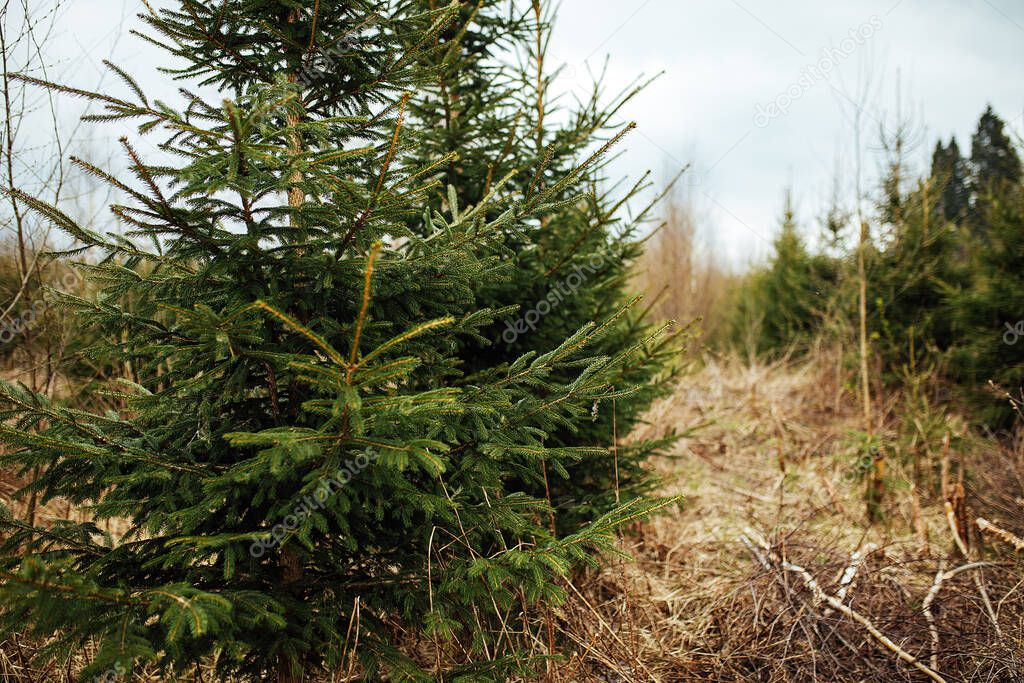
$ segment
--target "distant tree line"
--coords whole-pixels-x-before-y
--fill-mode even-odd
[[[956,385],[975,408],[978,422],[998,429],[1012,424],[1015,413],[1006,395],[1019,397],[1024,379],[1024,193],[1019,147],[1008,135],[1004,121],[989,107],[981,117],[971,142],[970,157],[964,155],[956,139],[936,142],[929,173],[906,186],[902,160],[896,158],[878,191],[867,256],[868,320],[873,355],[885,380],[893,380],[909,367],[930,368]],[[825,238],[819,248],[811,248],[799,232],[789,198],[770,261],[750,274],[734,295],[726,341],[759,354],[776,355],[805,348],[822,335],[848,332],[856,314],[854,251],[840,239],[849,216],[834,208],[825,221]]]

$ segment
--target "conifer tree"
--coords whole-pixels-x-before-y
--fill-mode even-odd
[[[626,129],[614,121],[617,113],[642,85],[602,104],[600,81],[573,106],[556,91],[572,81],[557,64],[549,64],[547,52],[553,9],[548,0],[470,4],[438,39],[441,49],[426,56],[439,74],[436,84],[418,92],[409,105],[427,132],[418,150],[421,160],[450,158],[436,170],[441,184],[456,187],[460,203],[476,204],[500,177],[526,196],[554,188],[557,202],[535,222],[507,233],[507,248],[500,256],[504,274],[482,289],[483,302],[496,309],[513,306],[477,343],[469,343],[459,351],[468,367],[512,361],[523,353],[540,352],[591,321],[617,318],[594,348],[595,353],[610,354],[623,347],[639,350],[632,361],[619,367],[613,384],[622,392],[585,408],[590,418],[550,432],[551,445],[588,445],[600,450],[563,469],[558,463],[545,463],[524,482],[530,491],[556,504],[556,528],[566,534],[620,504],[648,492],[656,482],[644,463],[672,442],[673,438],[621,445],[616,440],[628,434],[654,398],[671,388],[673,376],[662,370],[684,340],[682,334],[656,341],[661,327],[646,319],[644,307],[629,290],[630,266],[640,253],[653,204],[642,205],[630,220],[622,218],[620,208],[628,202],[640,203],[646,177],[620,193],[606,179],[605,160],[598,160],[582,169],[579,183],[590,191],[586,197],[576,193],[576,186],[557,187],[560,178],[575,172],[581,160],[621,138]],[[520,56],[516,61],[493,58],[505,49]],[[442,207],[447,197],[435,192],[434,206]],[[576,67],[577,82],[584,80],[582,67]]]
[[[752,275],[744,284],[737,296],[736,309],[731,325],[733,338],[738,344],[751,337],[756,353],[772,353],[786,350],[790,346],[805,343],[817,328],[833,294],[837,275],[836,265],[827,255],[811,253],[799,231],[791,196],[787,191],[778,235],[773,243],[773,253],[769,264]]]
[[[978,191],[989,191],[1001,182],[1013,183],[1021,179],[1021,163],[1015,147],[1004,130],[1005,124],[989,105],[979,120],[977,129],[972,139],[972,154],[971,159],[975,176],[975,186]]]
[[[966,286],[955,291],[951,301],[951,311],[955,340],[949,353],[951,373],[967,390],[974,402],[980,422],[994,428],[1009,428],[1020,415],[1006,400],[1006,393],[1017,398],[1024,390],[1024,259],[1024,185],[1019,183],[1004,186],[1002,192],[990,201],[982,218],[987,228],[986,239],[974,249],[970,264],[970,280]],[[991,382],[997,390],[993,396]]]
[[[979,120],[977,129],[972,139],[971,165],[972,175],[971,185],[972,193],[971,222],[977,234],[984,236],[987,231],[985,219],[992,202],[992,198],[1020,181],[1022,174],[1021,161],[1015,148],[1005,131],[1005,124],[989,105]]]
[[[966,160],[962,157],[955,137],[950,140],[948,146],[944,146],[941,140],[937,144],[932,158],[931,175],[931,187],[934,194],[934,210],[941,220],[959,222],[965,218],[969,207],[970,193],[970,178]]]
[[[944,213],[949,211],[953,217],[962,216],[949,202],[957,201],[958,195],[948,192],[950,185],[935,185],[945,176],[943,171],[933,169],[932,177],[921,181],[916,189],[906,194],[900,201],[904,209],[891,227],[891,239],[871,253],[868,265],[871,294],[869,298],[869,317],[872,332],[878,340],[876,347],[884,360],[884,368],[890,376],[899,376],[903,367],[913,364],[920,365],[926,354],[942,354],[954,341],[951,320],[950,296],[966,284],[968,273],[964,263],[964,242],[970,238],[958,224],[945,218]]]
[[[978,420],[990,427],[1005,426],[1013,414],[1002,400],[994,403],[988,383],[993,380],[1005,391],[1017,391],[1021,383],[1020,360],[1013,345],[997,343],[1002,334],[1011,340],[1019,317],[1014,312],[1021,250],[1020,179],[1018,155],[1004,132],[1002,123],[990,108],[982,115],[969,166],[962,160],[955,139],[947,146],[937,143],[930,176],[920,181],[916,189],[899,198],[902,209],[890,226],[891,237],[872,254],[870,265],[872,331],[889,377],[901,377],[908,366],[922,367],[925,358],[936,359],[974,400]]]
[[[568,536],[551,534],[548,503],[514,486],[588,458],[608,458],[607,440],[567,439],[591,411],[633,391],[624,381],[650,375],[622,370],[651,360],[643,345],[607,341],[628,316],[621,305],[591,306],[586,325],[567,319],[532,348],[497,355],[477,354],[519,300],[505,300],[512,252],[545,254],[534,269],[551,268],[564,254],[546,247],[538,225],[587,202],[578,186],[599,160],[533,166],[531,183],[503,173],[437,176],[465,155],[422,153],[432,130],[414,104],[456,57],[441,38],[466,19],[464,7],[357,0],[207,2],[180,0],[174,7],[145,15],[151,40],[185,63],[172,74],[215,88],[223,99],[213,102],[182,88],[180,105],[150,100],[126,70],[109,65],[124,83],[124,96],[92,93],[24,77],[30,83],[101,103],[97,121],[134,119],[167,156],[148,160],[128,138],[121,143],[133,177],[121,179],[81,158],[77,166],[117,188],[126,199],[110,209],[126,228],[125,235],[100,235],[36,198],[11,188],[19,199],[78,241],[79,267],[101,291],[95,300],[65,295],[62,303],[103,338],[88,353],[130,363],[134,375],[108,390],[121,407],[102,414],[73,409],[18,386],[0,382],[0,440],[10,448],[0,464],[45,469],[26,491],[92,506],[93,522],[60,521],[47,529],[5,516],[0,575],[0,629],[55,638],[44,655],[63,659],[86,638],[96,638],[100,651],[82,676],[147,662],[168,673],[212,661],[219,677],[233,673],[293,683],[316,671],[354,671],[367,680],[504,679],[534,666],[521,646],[535,638],[534,608],[562,599],[558,577],[595,547],[607,547],[615,528],[657,507],[633,498]],[[101,532],[101,522],[125,518],[130,530],[116,538]]]

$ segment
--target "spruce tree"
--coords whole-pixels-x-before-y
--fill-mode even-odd
[[[768,264],[750,276],[737,294],[735,312],[730,323],[734,342],[740,345],[750,343],[756,353],[776,353],[805,345],[818,327],[833,295],[838,274],[834,261],[825,254],[811,254],[800,233],[790,193],[786,193],[779,233],[773,243],[773,253]]]
[[[989,105],[979,120],[977,129],[972,139],[972,154],[971,159],[975,176],[975,186],[980,191],[987,191],[1002,183],[1013,183],[1021,179],[1021,163],[1015,147],[1004,130],[1005,124]]]
[[[663,368],[678,352],[685,335],[659,337],[664,327],[646,316],[647,307],[630,291],[630,267],[641,251],[643,238],[649,231],[654,203],[643,203],[646,177],[621,191],[607,179],[607,159],[595,160],[580,170],[579,184],[590,191],[581,197],[577,185],[558,188],[559,179],[576,172],[580,162],[619,140],[628,129],[615,121],[619,110],[644,84],[604,103],[600,80],[574,104],[557,91],[572,80],[547,55],[553,9],[547,0],[526,3],[504,2],[471,4],[463,8],[461,18],[437,36],[441,49],[425,56],[439,75],[435,84],[418,92],[409,105],[427,132],[417,151],[422,162],[443,158],[450,160],[436,169],[440,184],[455,187],[459,202],[476,205],[500,177],[525,196],[553,190],[555,203],[532,223],[507,231],[507,248],[500,256],[504,274],[482,288],[483,301],[494,309],[514,305],[481,339],[459,350],[468,368],[511,362],[524,353],[540,353],[590,321],[615,319],[592,350],[610,355],[623,348],[637,348],[638,354],[617,369],[613,385],[622,391],[585,408],[582,419],[549,432],[549,445],[591,445],[595,452],[566,467],[554,461],[526,474],[526,488],[556,506],[555,524],[559,533],[570,533],[623,502],[648,493],[656,482],[645,463],[672,442],[673,438],[619,445],[656,397],[671,389],[674,377]],[[639,206],[628,220],[620,209],[629,202]],[[435,192],[434,207],[443,207],[448,197]],[[494,58],[507,50],[519,56],[516,60]],[[580,67],[577,83],[585,79]]]
[[[950,140],[948,146],[944,146],[941,140],[937,142],[932,158],[931,175],[931,188],[934,193],[934,210],[940,220],[959,222],[965,218],[968,212],[970,196],[970,176],[966,160],[962,157],[955,137]]]
[[[978,421],[991,428],[1010,428],[1021,416],[1007,400],[1007,394],[1018,399],[1024,391],[1024,253],[1024,184],[1004,185],[1003,191],[990,201],[982,218],[987,228],[986,239],[973,250],[968,285],[955,291],[951,301],[952,325],[956,336],[949,353],[951,375],[965,387],[977,410]]]
[[[971,186],[972,190],[971,222],[977,235],[984,236],[987,231],[986,216],[992,203],[992,198],[1020,181],[1022,176],[1021,162],[1017,151],[1005,131],[1005,124],[989,105],[981,117],[972,140],[971,164],[972,176]]]
[[[944,217],[948,211],[953,219],[963,215],[950,204],[960,198],[954,193],[949,193],[950,184],[941,184],[945,171],[934,169],[932,177],[921,181],[918,187],[901,198],[902,212],[890,228],[891,238],[876,250],[871,250],[868,265],[868,278],[870,283],[869,316],[871,331],[878,341],[876,346],[883,359],[887,376],[900,376],[904,367],[920,366],[926,357],[936,357],[949,348],[954,341],[951,319],[950,297],[967,283],[968,273],[964,263],[965,242],[971,238],[958,224]],[[940,168],[954,157],[947,156],[938,164]],[[956,152],[952,143],[944,152]]]
[[[128,138],[121,142],[132,176],[124,179],[79,158],[77,166],[121,191],[125,201],[110,208],[127,231],[122,235],[98,234],[45,203],[13,188],[15,196],[76,240],[81,269],[100,292],[95,300],[67,295],[61,301],[102,338],[87,353],[129,364],[134,374],[106,390],[119,406],[102,414],[73,408],[9,383],[0,383],[0,440],[9,447],[0,464],[44,470],[24,492],[91,506],[93,522],[63,520],[45,529],[5,515],[0,577],[0,630],[53,638],[42,656],[64,659],[88,637],[100,647],[83,676],[147,663],[167,673],[210,662],[218,673],[297,682],[311,672],[343,670],[370,680],[497,680],[529,672],[534,663],[522,646],[537,639],[536,611],[564,597],[557,579],[595,547],[608,547],[615,528],[657,507],[633,498],[568,536],[551,533],[549,503],[516,486],[591,457],[608,459],[607,439],[569,438],[593,409],[631,394],[624,381],[651,374],[623,370],[651,360],[651,350],[608,341],[629,315],[616,303],[593,307],[585,325],[568,319],[529,349],[479,355],[522,298],[507,299],[511,253],[533,252],[544,272],[573,255],[547,249],[541,227],[553,216],[592,204],[579,185],[599,163],[600,153],[580,162],[534,163],[529,184],[505,172],[439,177],[438,170],[465,156],[422,152],[433,131],[415,104],[457,57],[441,38],[467,18],[459,3],[438,7],[415,2],[248,0],[232,4],[181,0],[174,7],[145,15],[151,40],[185,63],[171,74],[218,90],[216,102],[183,88],[179,105],[150,100],[126,70],[108,65],[123,81],[125,95],[98,94],[24,77],[40,87],[95,100],[105,108],[93,120],[138,120],[138,135],[155,139],[165,156],[148,160]],[[118,538],[101,532],[102,522],[125,518],[130,529]]]

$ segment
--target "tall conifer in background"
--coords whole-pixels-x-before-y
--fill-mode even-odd
[[[949,144],[944,146],[941,140],[937,143],[932,159],[931,174],[929,190],[932,194],[931,206],[941,220],[957,222],[966,219],[970,198],[970,172],[967,162],[962,156],[956,138],[951,138]]]
[[[1020,182],[1022,175],[1021,161],[1014,145],[1005,131],[1005,124],[989,105],[979,120],[976,131],[972,139],[971,160],[972,178],[971,182],[972,200],[970,216],[972,226],[978,236],[984,236],[987,231],[987,214],[996,197]]]
[[[978,191],[992,190],[1002,183],[1013,183],[1021,179],[1022,172],[1020,159],[1014,146],[1005,131],[1005,124],[989,105],[980,118],[977,129],[972,139],[972,153],[971,160],[975,177],[974,185]]]
[[[30,490],[92,506],[96,521],[39,527],[4,517],[5,540],[0,565],[0,629],[56,638],[43,656],[63,658],[90,636],[101,646],[85,676],[144,662],[168,672],[213,662],[218,672],[293,683],[319,671],[354,673],[368,680],[426,680],[439,676],[500,680],[534,666],[523,644],[536,642],[535,609],[562,599],[558,578],[595,547],[607,547],[615,528],[656,508],[639,500],[593,506],[594,523],[557,536],[549,530],[550,507],[521,489],[592,458],[604,468],[610,461],[609,405],[625,403],[658,368],[654,334],[619,299],[633,242],[610,238],[612,200],[589,197],[601,155],[578,159],[583,143],[555,155],[538,125],[535,153],[484,170],[469,148],[440,149],[422,103],[465,57],[451,37],[472,19],[472,7],[413,2],[250,0],[234,3],[183,1],[147,17],[152,40],[184,63],[174,74],[220,90],[215,102],[183,89],[179,106],[149,100],[128,73],[111,65],[124,84],[124,95],[95,94],[25,78],[32,83],[103,104],[98,120],[135,119],[166,156],[149,160],[130,139],[121,141],[133,177],[120,179],[82,159],[77,165],[123,192],[125,202],[110,208],[126,228],[125,236],[101,235],[15,188],[17,197],[73,237],[93,260],[80,266],[100,290],[96,301],[66,296],[63,303],[106,339],[88,352],[130,363],[135,379],[111,388],[123,408],[103,415],[72,409],[20,387],[0,382],[0,439],[12,448],[0,464],[45,468]],[[572,311],[525,344],[492,348],[504,320],[578,259],[610,247],[607,265]],[[115,539],[97,525],[113,517],[128,520],[129,531]],[[480,79],[459,96],[489,99],[492,84]],[[501,23],[490,28],[492,50],[501,49]],[[607,422],[592,434],[591,409]]]

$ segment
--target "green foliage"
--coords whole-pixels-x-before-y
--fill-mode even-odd
[[[974,176],[972,184],[978,194],[997,192],[1002,184],[1013,184],[1021,180],[1021,162],[1016,149],[1004,130],[1005,124],[989,105],[981,117],[975,134],[972,139],[972,153],[971,160]]]
[[[971,158],[972,176],[970,184],[972,197],[968,218],[971,226],[977,235],[986,237],[988,229],[987,215],[995,199],[1008,188],[1021,182],[1021,162],[1017,151],[1005,131],[1005,123],[989,106],[980,118],[977,129],[972,139],[972,149]]]
[[[961,386],[972,400],[979,420],[993,428],[1008,426],[1014,414],[1002,395],[994,397],[988,383],[995,382],[1002,393],[1018,391],[1024,382],[1019,346],[1004,343],[1002,337],[1022,319],[1021,276],[1024,254],[1024,215],[1021,211],[1021,179],[1019,155],[1003,131],[1004,124],[989,108],[981,117],[973,142],[969,176],[954,140],[936,149],[931,176],[903,199],[904,211],[892,227],[892,239],[876,253],[870,264],[869,287],[873,295],[870,322],[885,369],[897,381],[929,358],[937,359],[938,369]]]
[[[936,217],[940,220],[948,222],[959,222],[966,218],[969,209],[970,193],[970,170],[967,162],[961,155],[956,139],[952,138],[945,147],[940,140],[937,144],[932,158],[931,177]]]
[[[616,232],[618,202],[595,194],[601,155],[578,156],[611,114],[586,113],[587,124],[552,135],[562,145],[512,146],[499,167],[491,156],[500,137],[519,129],[500,122],[515,101],[490,99],[502,82],[477,75],[461,86],[467,99],[478,94],[489,133],[439,139],[429,104],[455,68],[505,49],[503,29],[519,25],[504,2],[478,12],[423,3],[253,0],[230,4],[184,1],[147,18],[154,40],[188,63],[175,75],[218,87],[224,100],[212,103],[184,89],[180,105],[150,101],[127,73],[111,65],[129,94],[116,98],[24,77],[25,81],[101,104],[94,120],[134,119],[167,156],[148,161],[122,140],[132,177],[118,178],[84,160],[77,166],[121,191],[126,200],[110,209],[126,229],[124,236],[96,234],[56,208],[18,192],[16,198],[76,240],[93,258],[80,266],[98,292],[96,298],[67,294],[60,302],[98,336],[85,354],[133,367],[133,376],[108,389],[117,409],[100,412],[72,408],[10,383],[0,383],[0,465],[43,472],[24,492],[91,505],[95,521],[39,527],[7,518],[0,562],[0,635],[17,631],[54,639],[45,656],[62,657],[89,637],[99,641],[99,653],[83,676],[148,661],[167,673],[215,658],[218,673],[299,681],[305,672],[332,671],[354,660],[366,680],[498,680],[529,671],[537,611],[564,598],[559,577],[612,545],[615,530],[667,504],[638,498],[648,482],[641,463],[659,444],[612,449],[611,405],[621,436],[664,385],[650,385],[670,350],[625,297],[626,263],[637,254],[636,224]],[[502,324],[565,272],[603,253],[602,267],[524,343],[501,342]],[[550,529],[551,502],[537,495],[547,472],[580,492],[560,530]],[[130,529],[117,539],[100,532],[99,522],[125,518]],[[609,464],[630,478],[628,496],[616,496]]]
[[[989,203],[984,216],[988,237],[971,255],[971,286],[957,291],[951,298],[956,336],[950,350],[950,370],[952,377],[968,388],[980,409],[982,420],[994,426],[1006,426],[1020,416],[1006,400],[1006,395],[1019,396],[1024,386],[1024,335],[1017,334],[1024,328],[1024,242],[1024,184],[1010,185]],[[996,391],[991,391],[990,382],[996,383]]]
[[[949,452],[961,452],[970,445],[963,442],[964,435],[970,433],[964,428],[963,419],[959,414],[948,412],[943,404],[944,394],[943,382],[939,376],[937,363],[933,361],[918,366],[912,358],[910,363],[902,367],[899,374],[899,382],[903,388],[900,410],[901,419],[887,450],[909,475],[909,481],[930,495],[942,495],[943,458],[949,458]],[[956,466],[963,463],[947,462],[945,467]]]
[[[811,253],[800,236],[790,199],[787,195],[780,231],[773,244],[773,255],[767,265],[748,276],[736,294],[734,311],[730,326],[733,343],[757,354],[777,354],[806,344],[817,330],[826,312],[835,289],[838,273],[836,263],[829,256]]]
[[[961,250],[970,236],[955,223],[946,221],[932,203],[942,196],[935,192],[930,180],[902,199],[903,210],[898,221],[892,227],[891,239],[880,248],[869,251],[867,270],[869,294],[868,304],[869,328],[874,340],[875,351],[882,357],[884,366],[891,377],[898,377],[903,368],[924,362],[926,357],[940,356],[955,341],[949,294],[964,286],[969,275],[961,262]]]
[[[867,317],[872,353],[878,358],[885,381],[905,385],[915,369],[933,363],[935,373],[958,384],[974,406],[976,419],[992,428],[1009,427],[1018,416],[1006,395],[1019,396],[1024,386],[1024,202],[1020,158],[999,117],[989,108],[982,116],[973,139],[971,162],[962,159],[956,140],[936,144],[930,174],[906,191],[900,140],[895,141],[896,154],[878,191],[876,225],[866,251]],[[840,329],[854,330],[857,319],[856,247],[851,244],[838,259],[808,252],[795,228],[788,205],[770,264],[749,274],[737,292],[731,324],[733,343],[757,353],[773,354],[796,347],[818,334],[831,334],[830,320],[838,320]],[[826,226],[838,239],[844,219],[833,211]]]
[[[500,2],[463,6],[458,19],[438,35],[438,50],[426,55],[426,66],[439,74],[437,81],[411,98],[410,110],[425,130],[416,154],[422,165],[438,159],[433,176],[454,194],[433,192],[431,204],[438,211],[449,205],[477,205],[499,181],[525,197],[545,194],[549,197],[530,223],[508,226],[503,239],[508,248],[498,255],[500,274],[480,287],[480,304],[505,313],[476,340],[468,340],[458,351],[466,368],[477,369],[544,352],[591,321],[606,321],[589,352],[595,356],[615,356],[623,348],[635,353],[609,371],[615,391],[576,412],[572,420],[550,424],[538,413],[536,426],[545,431],[549,448],[587,447],[568,461],[542,461],[540,470],[523,471],[525,490],[555,505],[554,525],[559,534],[571,533],[624,502],[651,491],[655,482],[644,463],[672,442],[672,438],[618,447],[615,441],[630,433],[654,399],[672,388],[673,375],[663,370],[678,352],[683,336],[666,336],[664,328],[647,320],[646,309],[630,292],[630,266],[642,251],[641,241],[651,220],[651,204],[626,220],[619,210],[627,201],[636,202],[647,185],[645,178],[623,192],[605,188],[607,152],[627,130],[616,126],[615,115],[642,85],[608,101],[599,81],[582,101],[567,109],[548,92],[554,75],[544,68],[544,49],[550,34],[550,18],[544,2],[522,8]],[[550,376],[558,384],[570,384],[578,369],[568,366]],[[495,57],[506,50],[520,56],[514,67]],[[559,395],[545,391],[554,402]]]

